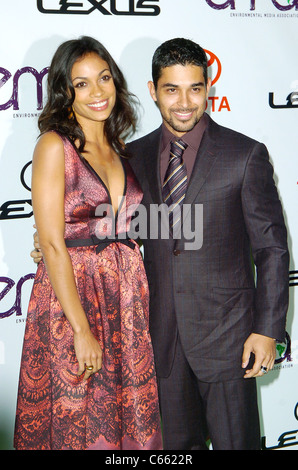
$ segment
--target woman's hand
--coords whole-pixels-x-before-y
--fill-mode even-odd
[[[74,344],[76,356],[79,364],[78,375],[82,375],[84,372],[84,380],[87,380],[92,374],[97,372],[101,369],[102,365],[102,350],[99,343],[90,330],[86,330],[88,331],[74,333]]]
[[[37,230],[33,235],[34,243],[33,241],[34,246],[34,250],[32,251],[31,251],[30,255],[33,259],[36,264],[38,264],[42,259],[42,254],[40,248],[38,236]],[[36,228],[36,224],[32,227]]]

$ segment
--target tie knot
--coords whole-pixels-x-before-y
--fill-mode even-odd
[[[181,158],[183,154],[187,147],[187,145],[183,140],[179,139],[179,140],[172,142],[171,143],[171,153],[175,156],[179,158]]]

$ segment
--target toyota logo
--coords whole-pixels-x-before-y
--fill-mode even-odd
[[[216,72],[211,84],[213,85],[217,82],[221,75],[222,68],[221,63],[219,59],[214,53],[210,51],[205,49],[206,55],[210,57],[209,58],[207,65],[209,69],[209,67],[215,67],[213,68],[217,71]]]

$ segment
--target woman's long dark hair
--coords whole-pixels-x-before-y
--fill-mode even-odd
[[[109,53],[102,44],[93,38],[84,36],[76,40],[70,40],[63,43],[59,46],[53,58],[49,69],[47,87],[47,102],[38,120],[38,126],[41,134],[51,130],[55,130],[60,134],[68,137],[72,142],[79,141],[79,151],[83,153],[85,145],[85,136],[75,116],[72,112],[72,107],[75,97],[75,91],[71,79],[71,73],[74,63],[89,53],[95,53],[108,64],[113,78],[116,90],[116,103],[109,117],[105,122],[104,131],[109,143],[117,153],[124,154],[124,146],[123,141],[136,131],[137,119],[136,106],[137,100],[135,96],[128,92],[125,79],[121,71]]]

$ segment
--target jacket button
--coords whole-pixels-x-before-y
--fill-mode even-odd
[[[175,249],[173,253],[174,253],[175,256],[179,256],[181,252],[182,251],[178,250]]]

